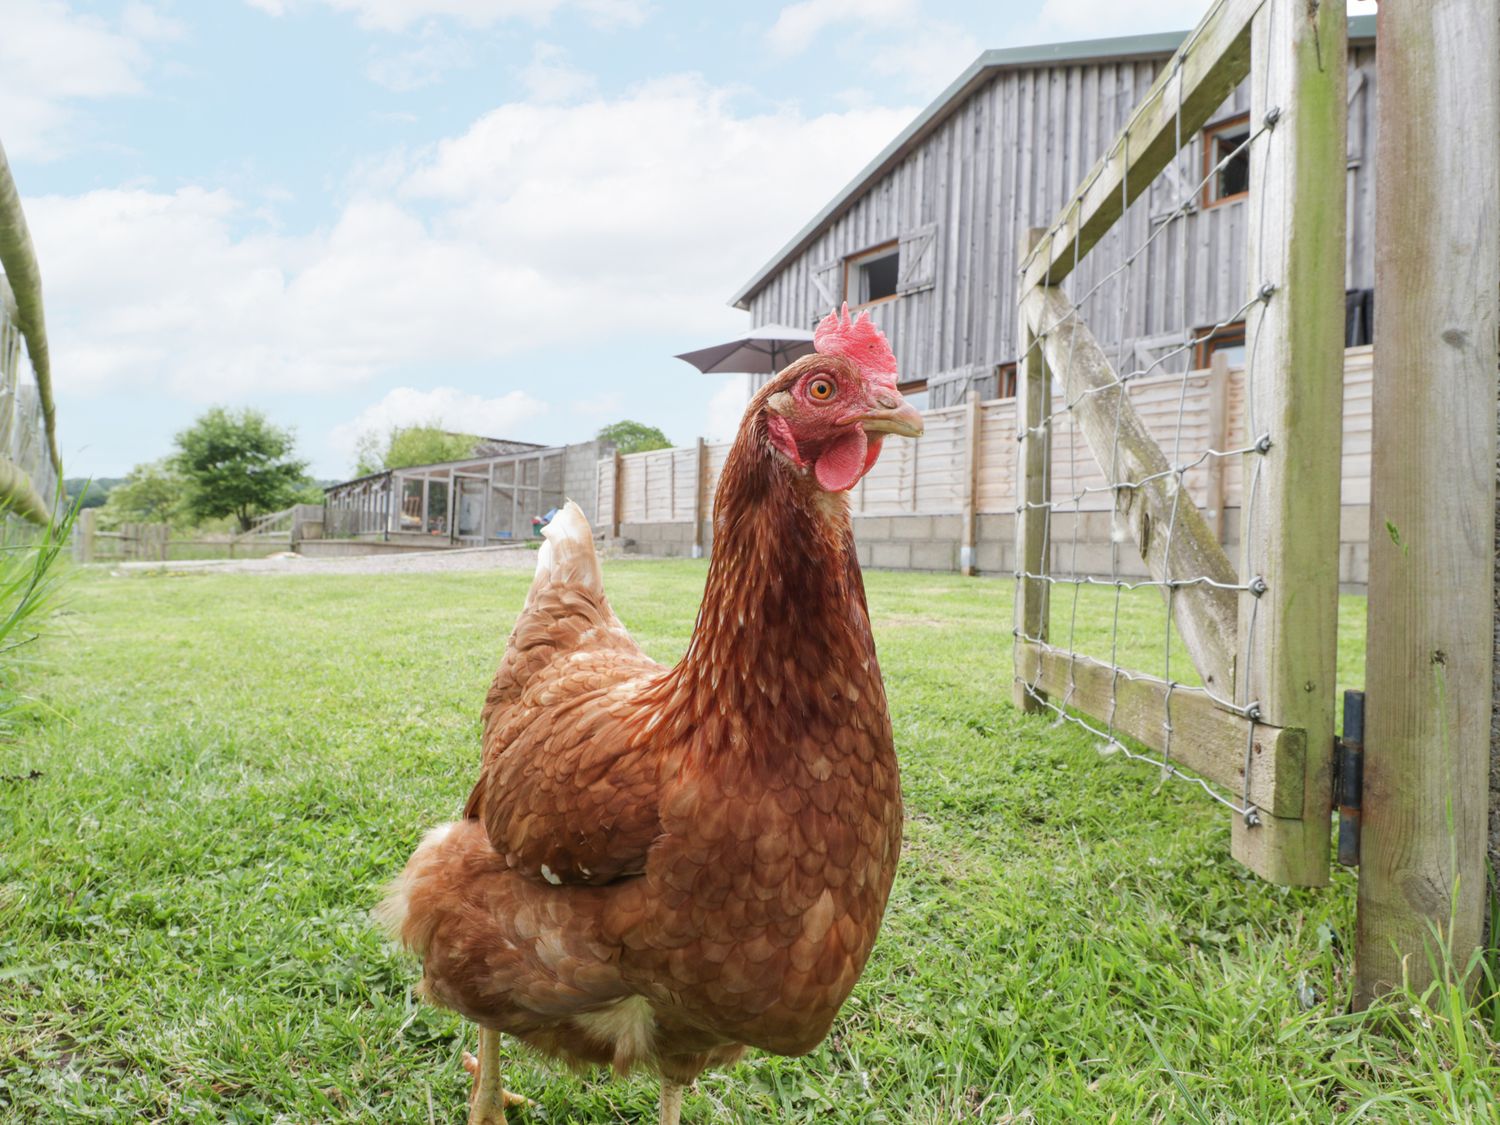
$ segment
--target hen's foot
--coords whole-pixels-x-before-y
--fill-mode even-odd
[[[506,1107],[535,1107],[537,1103],[526,1096],[502,1089],[501,1096]],[[474,1077],[476,1087],[480,1065],[479,1061],[474,1054],[464,1051],[461,1057],[462,1064],[468,1073]],[[474,1091],[471,1087],[471,1100]]]
[[[465,1051],[461,1062],[473,1077],[469,1101],[468,1125],[507,1125],[506,1107],[533,1106],[534,1102],[527,1098],[503,1089],[499,1074],[499,1033],[480,1027],[478,1057]]]
[[[660,1125],[679,1125],[684,1092],[684,1085],[663,1079],[661,1084],[660,1097],[660,1112],[659,1121]]]

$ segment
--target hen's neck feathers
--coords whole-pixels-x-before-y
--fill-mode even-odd
[[[663,682],[661,700],[676,727],[704,751],[742,754],[768,762],[806,742],[808,732],[835,732],[855,708],[884,717],[884,699],[845,496],[825,492],[781,463],[767,440],[764,418],[757,413],[747,422],[731,450],[716,491],[712,561],[704,597],[688,651]]]

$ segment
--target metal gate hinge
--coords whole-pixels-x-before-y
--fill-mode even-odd
[[[1335,741],[1333,794],[1339,817],[1338,840],[1338,861],[1341,865],[1353,867],[1360,863],[1361,819],[1363,780],[1365,694],[1361,691],[1349,690],[1344,693],[1343,737]]]

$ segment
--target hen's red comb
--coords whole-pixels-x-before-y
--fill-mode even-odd
[[[857,319],[852,319],[846,301],[840,313],[831,313],[821,321],[814,333],[814,348],[820,354],[842,356],[855,364],[865,379],[893,389],[896,385],[897,361],[883,332],[871,321],[868,312],[861,312]]]

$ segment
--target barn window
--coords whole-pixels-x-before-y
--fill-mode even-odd
[[[898,389],[907,403],[920,411],[925,411],[929,404],[928,383],[926,379],[903,382],[898,384]]]
[[[1243,197],[1249,193],[1249,144],[1250,130],[1248,114],[1241,114],[1209,126],[1204,130],[1203,203],[1206,208]]]
[[[997,377],[997,398],[1015,398],[1017,394],[1017,362],[1010,362],[997,365],[996,371]]]
[[[850,302],[861,306],[892,298],[897,295],[899,268],[899,244],[894,239],[847,258],[845,262],[845,295]]]
[[[1206,369],[1211,365],[1212,357],[1220,351],[1227,353],[1227,360],[1231,367],[1245,367],[1246,341],[1245,323],[1240,321],[1232,324],[1199,329],[1194,332],[1194,369]]]

